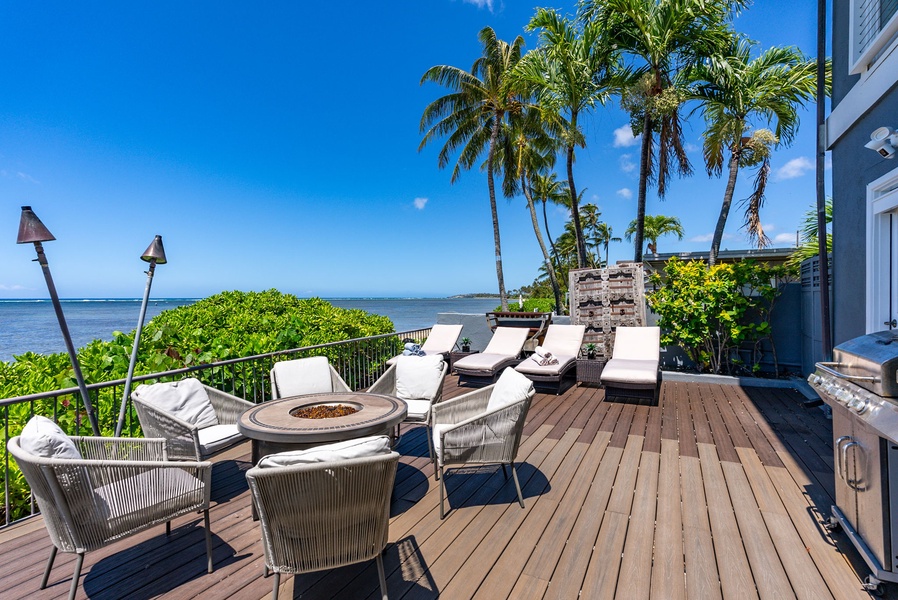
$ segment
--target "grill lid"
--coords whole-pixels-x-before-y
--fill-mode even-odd
[[[857,337],[840,344],[833,349],[833,363],[821,363],[821,369],[837,377],[848,380],[881,396],[888,397],[898,397],[898,338],[889,331],[882,331]]]

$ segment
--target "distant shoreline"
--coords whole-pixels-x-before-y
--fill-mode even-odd
[[[494,296],[475,294],[467,295],[412,297],[390,297],[368,296],[346,297],[319,297],[324,300],[379,300],[383,301],[392,300],[446,300],[479,299],[499,299],[498,295]],[[61,298],[59,302],[141,302],[143,298]],[[0,298],[0,303],[41,303],[50,302],[50,298]],[[158,298],[150,298],[148,302],[196,302],[203,299],[198,297],[162,297]]]

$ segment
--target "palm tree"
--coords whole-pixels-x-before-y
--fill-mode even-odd
[[[611,242],[620,242],[623,240],[618,237],[614,237],[612,228],[607,222],[600,222],[596,229],[598,243],[604,248],[605,253],[604,266],[607,267],[609,258],[609,246]]]
[[[818,237],[818,227],[816,206],[812,206],[805,214],[804,225],[802,229],[801,236],[802,242],[794,254],[792,254],[786,262],[786,266],[799,267],[804,260],[819,256]],[[832,234],[829,227],[832,222],[832,197],[828,196],[825,200],[825,222],[827,225],[826,242],[827,252],[832,253]]]
[[[599,250],[600,244],[598,232],[598,226],[603,223],[599,220],[601,216],[601,212],[597,206],[593,204],[585,204],[581,213],[581,228],[583,232],[587,248],[588,266],[598,269],[601,265],[601,254]],[[593,251],[589,251],[591,247]]]
[[[642,261],[647,187],[650,180],[657,181],[659,197],[664,197],[674,161],[680,175],[690,175],[692,170],[685,151],[678,107],[684,98],[678,82],[681,74],[705,58],[714,55],[727,45],[733,34],[727,22],[734,11],[746,4],[748,0],[582,0],[580,16],[583,20],[600,22],[608,42],[638,60],[637,65],[629,73],[629,92],[623,95],[622,102],[629,111],[634,124],[634,132],[642,134],[636,223],[634,261]],[[655,132],[659,137],[659,149],[656,167],[653,146]]]
[[[554,167],[556,145],[545,127],[546,123],[540,118],[540,111],[535,107],[528,107],[521,116],[512,120],[499,146],[498,152],[505,176],[503,180],[503,190],[506,197],[512,198],[520,192],[524,194],[531,217],[532,225],[539,246],[544,258],[545,269],[550,281],[555,301],[556,314],[563,315],[563,305],[561,291],[552,259],[546,247],[539,224],[532,188],[532,179]]]
[[[772,147],[791,144],[797,130],[799,120],[797,108],[814,99],[816,88],[816,60],[807,58],[795,47],[773,47],[751,59],[752,41],[736,40],[727,54],[707,60],[692,72],[691,79],[696,82],[690,97],[700,101],[706,123],[703,148],[708,175],[721,175],[723,168],[725,150],[729,152],[727,183],[710,251],[709,264],[715,264],[726,224],[740,167],[759,166],[754,189],[746,204],[745,223],[751,241],[756,241],[760,249],[770,243],[761,225],[759,211],[763,204]],[[775,127],[773,132],[763,129],[751,130],[754,119],[762,119]]]
[[[608,94],[616,62],[616,51],[596,24],[587,22],[579,25],[576,21],[562,17],[554,10],[537,7],[537,12],[526,27],[530,31],[539,29],[541,47],[528,53],[521,62],[516,72],[517,78],[533,87],[546,118],[558,123],[558,134],[566,151],[566,162],[570,205],[577,246],[578,266],[587,266],[587,253],[579,216],[579,197],[576,190],[573,171],[576,147],[585,147],[585,140],[578,121],[580,114],[604,102]]]
[[[483,55],[474,62],[470,73],[453,66],[439,65],[432,67],[422,75],[421,83],[431,81],[450,88],[452,92],[430,103],[425,109],[419,127],[424,134],[419,151],[436,137],[446,136],[447,140],[438,155],[438,164],[441,169],[449,164],[451,155],[458,150],[458,158],[452,172],[451,183],[456,182],[462,169],[467,170],[476,164],[486,149],[487,155],[487,176],[494,237],[497,277],[502,311],[507,309],[508,304],[503,275],[498,217],[495,195],[494,174],[496,170],[495,152],[503,122],[511,115],[521,113],[521,100],[508,75],[521,58],[521,52],[524,42],[520,35],[510,44],[498,39],[492,27],[485,27],[477,35],[483,46]]]
[[[550,233],[547,216],[547,205],[549,202],[569,208],[570,200],[570,196],[567,189],[567,182],[558,182],[556,173],[546,174],[535,173],[530,181],[531,189],[531,193],[536,200],[542,201],[542,213],[546,236],[552,248],[553,257],[557,265],[558,255],[554,241]]]
[[[658,255],[658,239],[664,235],[673,234],[677,235],[678,239],[682,240],[684,236],[684,230],[680,221],[677,217],[671,217],[663,215],[646,215],[644,221],[644,237],[647,242],[647,252]],[[637,220],[632,220],[624,234],[628,241],[632,239],[637,230]]]

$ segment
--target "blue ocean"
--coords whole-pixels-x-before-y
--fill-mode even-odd
[[[12,361],[14,356],[30,351],[43,354],[65,352],[65,347],[53,307],[49,299],[37,300],[0,300],[0,361]],[[406,331],[430,326],[436,322],[438,313],[455,312],[459,313],[482,314],[498,306],[498,299],[467,298],[447,299],[357,299],[328,299],[334,306],[364,311],[389,317],[392,321],[396,331]],[[140,299],[82,299],[62,301],[63,312],[75,346],[79,348],[96,339],[111,340],[114,331],[130,332],[136,327],[141,303]],[[165,310],[193,303],[197,299],[159,299],[150,301],[147,308],[147,321]]]

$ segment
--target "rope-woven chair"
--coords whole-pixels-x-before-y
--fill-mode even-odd
[[[144,436],[154,438],[164,438],[167,443],[168,458],[200,461],[244,439],[236,429],[236,423],[242,413],[256,405],[247,401],[209,386],[202,385],[214,409],[219,425],[210,427],[199,427],[162,410],[142,396],[144,386],[140,386],[132,392],[131,396]]]
[[[439,384],[434,395],[426,398],[412,398],[408,399],[400,397],[407,406],[407,416],[402,422],[412,424],[420,424],[426,427],[427,433],[429,456],[433,457],[431,430],[429,426],[431,409],[433,405],[441,402],[445,377],[448,373],[448,363],[444,362],[439,376]],[[397,393],[397,365],[393,364],[366,392],[399,397]]]
[[[58,551],[77,554],[69,598],[75,598],[85,553],[102,548],[113,542],[162,523],[166,523],[166,534],[170,533],[170,520],[192,512],[203,511],[208,573],[213,571],[209,513],[211,486],[211,462],[167,461],[164,439],[129,438],[71,437],[83,459],[43,458],[30,453],[20,446],[20,436],[15,436],[6,444],[30,486],[53,544],[40,587],[45,589]]]
[[[272,399],[313,393],[352,392],[350,387],[324,356],[317,356],[275,363],[270,372]]]
[[[504,473],[506,464],[510,465],[520,506],[525,507],[514,463],[521,439],[526,416],[535,393],[531,382],[524,399],[494,408],[488,408],[491,397],[498,383],[432,406],[431,423],[434,451],[433,458],[436,478],[440,481],[440,519],[444,518],[444,498],[446,491],[443,470],[450,465],[502,463]],[[519,377],[524,378],[512,369],[506,369]]]
[[[274,572],[273,599],[277,600],[281,573],[297,574],[335,568],[376,558],[382,597],[386,600],[387,592],[382,556],[388,540],[390,502],[399,456],[396,452],[381,455],[310,464],[299,464],[274,468],[253,467],[246,475],[260,522],[265,560],[265,573]]]

